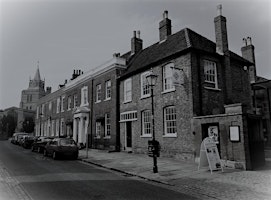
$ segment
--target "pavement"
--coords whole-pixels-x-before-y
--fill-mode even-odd
[[[196,198],[209,200],[224,200],[228,199],[249,200],[271,200],[271,157],[266,159],[266,164],[265,166],[254,171],[246,171],[228,168],[224,168],[224,172],[220,171],[215,171],[211,174],[207,168],[202,168],[198,171],[198,164],[193,162],[178,160],[172,158],[160,157],[158,159],[158,173],[153,173],[153,159],[147,155],[143,154],[130,153],[126,152],[110,152],[103,150],[89,149],[87,153],[85,149],[79,151],[79,159],[85,162],[126,174],[128,176],[135,176],[153,182],[159,183],[172,190],[187,194]]]

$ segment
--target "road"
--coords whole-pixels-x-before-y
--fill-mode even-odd
[[[22,199],[45,200],[61,199],[65,200],[74,199],[79,200],[88,199],[103,200],[108,199],[112,200],[131,199],[172,199],[196,199],[189,196],[171,190],[159,184],[153,184],[135,177],[127,177],[120,173],[114,172],[95,166],[83,163],[77,160],[54,160],[43,155],[10,143],[9,141],[0,141],[0,153],[1,183],[0,187],[5,193],[0,194],[0,199]],[[14,194],[7,194],[7,191]]]

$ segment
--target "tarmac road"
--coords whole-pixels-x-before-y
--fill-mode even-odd
[[[160,186],[156,184],[151,184],[144,180],[134,177],[128,177],[120,173],[114,172],[94,166],[86,164],[76,160],[54,160],[38,153],[34,153],[27,149],[12,144],[8,141],[0,141],[0,199],[22,199],[45,200],[61,199],[65,200],[72,199],[80,200],[87,199],[108,199],[112,200],[131,199],[172,199],[170,200],[179,199],[195,199],[195,198]]]

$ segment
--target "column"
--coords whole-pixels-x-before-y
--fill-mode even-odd
[[[79,125],[78,138],[78,142],[79,144],[83,142],[82,140],[83,134],[82,130],[83,126],[83,119],[81,116],[79,119]]]
[[[77,120],[75,117],[73,120],[73,137],[74,141],[78,142],[77,141],[77,133],[78,135],[77,130]]]

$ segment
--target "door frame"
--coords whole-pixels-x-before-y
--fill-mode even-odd
[[[126,121],[125,124],[125,139],[124,137],[125,141],[125,151],[132,151],[132,121]],[[131,124],[130,128],[131,132],[131,147],[127,147],[127,123],[130,123]]]

